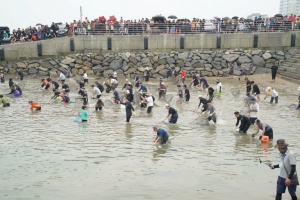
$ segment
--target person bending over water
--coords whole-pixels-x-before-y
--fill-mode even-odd
[[[168,114],[165,120],[163,121],[167,121],[167,119],[169,123],[174,124],[176,123],[178,119],[178,115],[177,111],[168,104],[167,103],[165,107],[168,111]]]
[[[104,106],[104,104],[101,99],[98,99],[98,100],[95,105],[95,111],[99,111],[97,110],[101,111]]]
[[[9,107],[10,105],[8,98],[7,98],[2,95],[0,95],[0,103],[1,103],[3,107]]]
[[[167,131],[165,129],[161,128],[160,128],[157,126],[153,126],[153,131],[157,133],[157,135],[153,142],[157,144],[158,143],[163,144],[167,143],[168,139],[169,139],[169,135]]]
[[[35,111],[41,111],[41,107],[39,103],[34,101],[30,101],[28,102],[31,106],[30,109],[32,112],[35,108]]]

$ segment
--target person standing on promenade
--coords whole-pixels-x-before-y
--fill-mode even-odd
[[[153,131],[157,133],[157,135],[153,142],[156,143],[164,144],[168,141],[169,137],[168,132],[164,129],[160,128],[157,126],[153,126]]]
[[[296,189],[299,184],[299,183],[296,171],[296,161],[295,154],[288,148],[289,144],[286,143],[284,139],[278,139],[276,143],[275,148],[279,148],[278,149],[280,153],[280,164],[274,165],[270,164],[270,169],[280,168],[280,172],[278,177],[277,182],[276,200],[281,200],[282,198],[282,194],[286,192],[286,187],[288,187],[289,194],[291,195],[292,200],[297,200]]]
[[[275,82],[277,72],[278,68],[276,64],[274,63],[276,62],[274,62],[271,68],[272,78],[272,82]]]

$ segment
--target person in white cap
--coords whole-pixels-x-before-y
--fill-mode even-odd
[[[272,104],[275,98],[275,104],[278,104],[278,98],[279,94],[278,93],[274,88],[268,87],[266,89],[266,96],[264,97],[264,101],[267,97],[267,96],[271,96],[271,98],[270,103]]]

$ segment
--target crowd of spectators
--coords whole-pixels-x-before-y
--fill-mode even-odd
[[[275,15],[274,17],[268,18],[255,17],[255,20],[236,17],[228,18],[229,17],[220,18],[216,17],[212,20],[199,19],[195,18],[191,20],[187,19],[167,19],[162,16],[156,16],[150,19],[146,18],[143,18],[139,20],[125,20],[121,17],[119,21],[113,16],[106,20],[103,16],[93,20],[86,18],[83,20],[75,20],[70,23],[52,23],[51,26],[39,24],[37,24],[37,28],[31,26],[25,29],[14,29],[10,35],[4,31],[2,34],[0,44],[7,40],[12,43],[21,42],[42,40],[65,36],[71,37],[77,35],[111,34],[127,35],[153,34],[198,34],[203,32],[218,33],[249,32],[257,31],[264,32],[270,32],[296,30],[300,30],[300,16],[293,15],[285,16]]]

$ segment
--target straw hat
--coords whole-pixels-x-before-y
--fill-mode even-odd
[[[266,90],[266,92],[271,91],[273,89],[271,87],[267,87]]]

